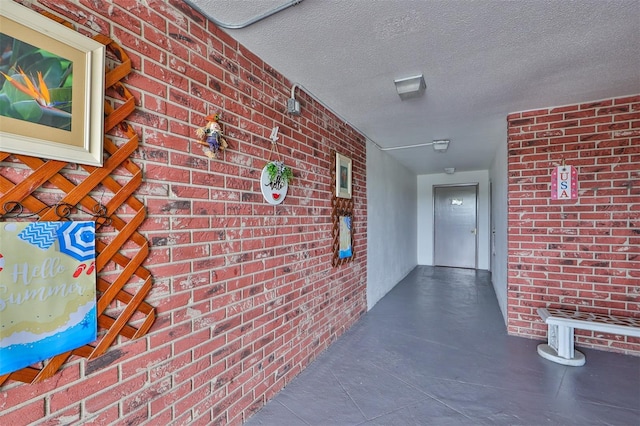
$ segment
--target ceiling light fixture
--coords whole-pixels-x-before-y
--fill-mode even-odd
[[[441,153],[443,153],[447,151],[450,141],[448,140],[433,140],[432,144],[434,151]]]
[[[447,167],[449,168],[444,168],[445,173],[448,174],[454,174],[455,172],[455,168],[453,167]]]
[[[403,101],[407,99],[418,97],[422,95],[426,89],[426,84],[422,74],[416,76],[400,79],[394,80],[394,81],[398,94]]]

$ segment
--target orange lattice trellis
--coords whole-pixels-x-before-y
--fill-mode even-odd
[[[351,239],[352,251],[353,249],[354,236],[353,235],[355,228],[353,219],[354,203],[353,197],[349,199],[338,197],[335,191],[335,183],[337,178],[336,173],[336,152],[332,150],[332,162],[331,173],[333,185],[332,207],[332,211],[331,215],[332,219],[332,266],[337,267],[345,264],[354,260],[355,254],[355,250],[350,257],[344,258],[339,258],[340,246],[340,216],[350,216],[352,220]]]
[[[97,308],[99,337],[96,342],[56,356],[43,363],[42,368],[33,366],[0,376],[0,386],[8,380],[35,383],[50,377],[73,355],[93,359],[103,354],[119,336],[134,339],[146,334],[155,320],[155,309],[144,300],[152,287],[152,274],[142,265],[149,253],[148,240],[137,231],[146,217],[145,205],[133,195],[142,182],[142,171],[128,158],[138,148],[138,138],[133,128],[123,120],[135,109],[135,98],[120,81],[131,72],[131,62],[120,46],[107,37],[100,35],[93,38],[104,44],[112,57],[105,73],[105,90],[119,105],[115,107],[105,100],[105,135],[116,133],[127,142],[118,145],[108,137],[104,138],[105,161],[102,167],[80,165],[78,171],[84,175],[80,182],[69,176],[66,162],[0,152],[0,162],[10,161],[15,165],[24,165],[30,174],[25,178],[13,183],[5,174],[10,168],[3,168],[0,174],[0,216],[11,216],[11,206],[21,205],[41,221],[60,219],[58,209],[42,200],[52,196],[49,188],[55,187],[62,198],[55,203],[78,206],[78,211],[96,211],[96,206],[106,211],[104,215],[113,232],[96,236],[96,272],[104,271],[97,278]],[[115,178],[114,170],[121,180],[128,180],[123,185]],[[106,192],[110,195],[109,201],[102,204]],[[126,284],[136,288],[134,292],[124,288]],[[96,200],[96,192],[100,199]]]

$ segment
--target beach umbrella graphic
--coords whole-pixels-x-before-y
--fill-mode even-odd
[[[71,256],[79,261],[85,261],[95,258],[95,226],[94,222],[81,221],[83,222],[64,222],[57,231],[59,247],[60,252]]]

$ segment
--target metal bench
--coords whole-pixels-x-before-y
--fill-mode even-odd
[[[544,358],[560,364],[572,366],[582,366],[585,362],[585,355],[574,348],[574,328],[613,334],[640,337],[640,318],[633,318],[582,312],[553,308],[538,308],[538,313],[548,326],[548,343],[538,345],[537,350],[538,354]]]

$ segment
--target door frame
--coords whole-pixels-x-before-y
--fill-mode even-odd
[[[466,187],[471,186],[475,187],[475,197],[476,201],[475,210],[475,227],[476,231],[475,238],[475,249],[474,270],[478,270],[478,253],[479,231],[478,221],[479,211],[479,182],[472,182],[468,183],[444,184],[436,184],[432,185],[432,213],[433,221],[432,226],[433,232],[432,251],[433,255],[432,260],[432,265],[437,266],[435,261],[436,253],[436,188],[453,187]]]

